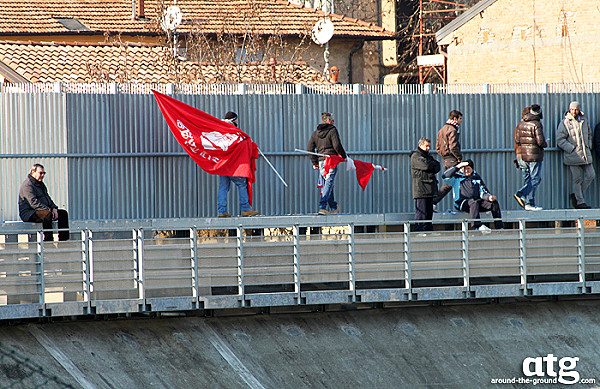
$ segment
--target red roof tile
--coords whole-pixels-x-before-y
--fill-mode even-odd
[[[62,0],[54,2],[41,0],[0,0],[0,35],[72,34],[73,33],[55,18],[75,18],[95,34],[108,32],[132,35],[155,33],[159,14],[159,0],[145,0],[145,15],[147,19],[132,19],[132,0]],[[217,34],[225,28],[228,33],[244,33],[249,31],[261,35],[271,35],[296,36],[308,32],[320,18],[324,17],[324,12],[279,0],[178,0],[177,4],[183,12],[183,21],[177,31],[188,34],[197,25],[204,33]],[[334,37],[347,37],[373,39],[373,40],[394,38],[394,33],[365,22],[332,13],[330,17],[335,27]]]
[[[328,83],[322,74],[304,63],[279,62],[274,65],[253,63],[247,64],[212,65],[195,63],[190,61],[169,61],[170,53],[166,47],[137,44],[118,45],[114,44],[65,44],[14,42],[0,42],[0,61],[21,75],[33,82],[111,82],[172,83],[297,83],[305,84],[316,83]]]

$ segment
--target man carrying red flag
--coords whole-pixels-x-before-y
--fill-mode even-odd
[[[245,178],[247,190],[239,195],[241,201],[243,193],[247,194],[247,208],[242,207],[242,216],[252,216],[258,213],[249,208],[252,204],[252,185],[255,181],[256,159],[258,155],[258,148],[248,135],[243,132],[230,122],[223,121],[173,98],[153,90],[153,92],[165,119],[171,131],[179,143],[193,160],[205,171],[210,174],[239,178]],[[221,215],[228,216],[226,208]]]
[[[342,160],[346,159],[346,154],[339,138],[338,132],[334,124],[332,113],[324,112],[321,117],[322,122],[313,133],[308,143],[307,150],[312,153],[316,150],[317,153],[332,156],[339,156],[336,158],[329,158],[313,155],[310,156],[313,165],[313,169],[318,169],[325,181],[321,191],[321,195],[318,214],[321,215],[336,214],[339,210],[339,206],[334,198],[334,183],[337,172],[337,164]],[[333,163],[325,167],[326,159]]]
[[[240,205],[240,210],[243,217],[256,215],[260,212],[252,209],[249,202],[248,185],[248,181],[246,177],[241,176],[231,176],[219,175],[218,204],[218,217],[222,218],[231,216],[227,211],[227,198],[232,181],[237,186]],[[224,121],[232,124],[237,127],[238,125],[238,117],[236,113],[230,111],[225,114]]]

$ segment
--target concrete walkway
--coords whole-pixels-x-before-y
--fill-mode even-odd
[[[361,310],[348,306],[350,310],[269,314],[248,316],[135,318],[111,320],[9,325],[5,321],[0,328],[0,387],[29,387],[60,388],[66,384],[87,388],[435,388],[534,387],[516,384],[492,385],[491,380],[524,377],[522,365],[526,357],[579,357],[574,369],[582,379],[592,378],[600,383],[600,299],[555,302],[528,302],[474,305],[403,307]],[[591,384],[578,384],[569,387],[597,387]],[[535,387],[564,387],[564,385],[539,385]]]

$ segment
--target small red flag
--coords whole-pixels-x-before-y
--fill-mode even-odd
[[[338,155],[330,155],[326,157],[323,168],[324,168],[325,174],[326,175],[328,174],[330,170],[335,168],[341,162],[345,159]]]
[[[356,168],[356,174],[359,184],[364,191],[370,179],[375,168],[372,163],[368,163],[354,159],[353,161]]]
[[[226,176],[246,177],[248,181],[249,202],[252,206],[252,185],[255,181],[256,159],[258,155],[258,148],[248,135],[232,124],[228,123],[173,98],[153,90],[159,106],[171,131],[179,143],[193,160],[205,171],[210,174]]]

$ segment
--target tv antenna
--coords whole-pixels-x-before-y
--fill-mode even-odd
[[[177,49],[177,35],[176,31],[177,27],[181,24],[182,18],[182,13],[179,7],[175,5],[168,7],[163,14],[161,22],[161,27],[165,32],[173,34],[173,57],[177,58],[178,54]]]
[[[312,40],[317,44],[322,45],[327,43],[333,36],[334,30],[334,26],[332,21],[328,18],[323,18],[316,23],[312,30]]]

